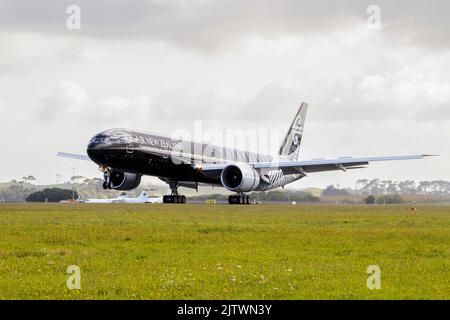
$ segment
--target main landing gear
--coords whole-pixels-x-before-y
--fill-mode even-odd
[[[170,183],[169,185],[171,189],[171,195],[164,195],[163,198],[163,203],[177,203],[182,204],[186,203],[186,198],[184,195],[180,195],[178,192],[178,184],[176,183]]]
[[[245,204],[249,205],[250,203],[250,198],[248,195],[240,194],[235,194],[237,195],[233,195],[229,196],[228,201],[229,204]]]
[[[183,195],[175,194],[171,194],[173,195],[164,195],[163,198],[163,203],[178,203],[182,204],[186,203],[186,197]]]

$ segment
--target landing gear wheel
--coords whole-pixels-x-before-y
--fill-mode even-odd
[[[231,195],[230,197],[229,195],[228,202],[230,204],[250,204],[250,197],[247,195]]]
[[[103,189],[107,190],[108,189],[113,189],[113,183],[111,182],[104,181],[102,187],[103,185]]]
[[[170,195],[165,195],[163,198],[163,203],[174,203],[174,196]]]
[[[172,193],[171,195],[164,195],[163,198],[163,203],[173,203],[182,204],[186,203],[186,197],[183,195],[178,194],[176,184],[175,186],[171,185]]]

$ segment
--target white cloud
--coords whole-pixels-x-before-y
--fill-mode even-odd
[[[153,1],[143,0],[114,1],[104,0],[78,0],[77,4],[81,9],[82,16],[80,32],[68,32],[65,22],[67,5],[73,4],[71,0],[61,0],[56,3],[52,0],[42,0],[37,3],[24,0],[3,0],[0,4],[0,25],[2,30],[18,30],[57,34],[64,34],[68,37],[86,36],[104,39],[148,39],[170,43],[179,47],[212,52],[217,52],[257,35],[274,38],[285,35],[302,35],[322,33],[349,28],[358,23],[365,23],[368,17],[366,10],[371,3],[358,0],[337,1],[331,0],[285,0],[274,2],[270,0],[246,0],[189,1],[179,0]],[[396,42],[418,44],[433,47],[450,48],[449,38],[450,22],[447,16],[450,6],[447,0],[434,0],[428,5],[424,6],[422,1],[391,0],[378,0],[376,4],[381,8],[382,29]]]
[[[148,95],[144,94],[137,95],[131,98],[119,96],[115,96],[104,98],[98,101],[93,101],[89,97],[86,89],[82,87],[78,84],[70,81],[61,81],[50,94],[41,99],[41,105],[37,110],[37,115],[45,122],[50,123],[54,121],[68,120],[86,123],[93,123],[107,125],[112,123],[119,124],[124,120],[128,121],[137,121],[150,115],[151,105],[151,99]]]
[[[29,33],[28,34],[14,33],[9,34],[2,32],[0,35],[1,50],[0,51],[0,69],[12,69],[16,71],[19,69],[30,67],[34,61],[38,61],[44,57],[52,57],[54,53],[47,45],[46,37],[42,35]]]
[[[3,30],[0,33],[0,78],[10,75],[27,75],[34,71],[43,72],[50,72],[47,67],[52,64],[59,63],[77,63],[96,62],[102,59],[106,54],[96,40],[88,38],[68,38],[46,34],[33,32],[18,32],[16,31],[8,33]]]
[[[140,119],[149,117],[151,109],[151,99],[148,95],[142,94],[132,98],[128,98],[117,96],[106,98],[90,106],[88,112],[88,117],[105,122],[117,122],[117,119],[121,119],[128,118],[127,121]]]
[[[0,117],[2,117],[2,118],[7,114],[7,110],[6,106],[4,102],[0,101]]]
[[[52,119],[69,119],[75,115],[84,113],[88,102],[88,96],[86,90],[75,83],[68,81],[61,81],[52,93],[42,99],[42,107],[38,110],[38,114],[43,120],[48,121]]]
[[[362,101],[370,103],[377,102],[385,97],[386,90],[385,86],[386,84],[386,80],[384,76],[378,75],[370,75],[366,76],[363,76],[362,80],[357,84],[357,88],[362,92]]]

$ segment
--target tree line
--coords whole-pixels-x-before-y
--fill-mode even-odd
[[[25,200],[27,202],[59,202],[64,200],[68,200],[72,199],[73,195],[72,190],[67,189],[55,188],[47,188],[43,190],[31,193]],[[74,195],[74,199],[78,199],[78,194],[75,190]]]
[[[392,180],[370,179],[359,179],[356,183],[356,188],[353,190],[357,193],[367,195],[375,195],[398,194],[409,195],[426,194],[441,195],[450,193],[450,181],[441,180],[425,181],[415,182],[414,180],[396,181]]]
[[[283,190],[285,191],[273,190],[275,191],[261,192],[254,192],[250,193],[250,197],[255,200],[261,201],[272,202],[290,202],[294,201],[299,202],[315,202],[319,201],[319,197],[317,197],[306,192],[301,191]],[[201,195],[188,198],[194,200],[199,200],[204,201],[208,199],[215,200],[224,201],[228,201],[228,194],[211,194],[207,195]]]

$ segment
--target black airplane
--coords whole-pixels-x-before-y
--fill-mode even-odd
[[[143,175],[155,176],[169,184],[172,193],[163,197],[163,203],[186,203],[186,197],[177,191],[180,186],[198,189],[199,184],[220,186],[236,193],[229,197],[229,204],[250,204],[250,198],[245,193],[253,191],[263,191],[281,187],[305,177],[309,173],[327,171],[356,169],[363,168],[371,162],[383,161],[421,159],[429,155],[354,158],[346,157],[330,159],[298,160],[308,104],[302,103],[280,147],[277,157],[184,140],[177,138],[125,129],[112,129],[101,132],[93,137],[87,147],[87,156],[60,152],[57,156],[94,161],[104,173],[103,189],[130,190],[139,186]]]

